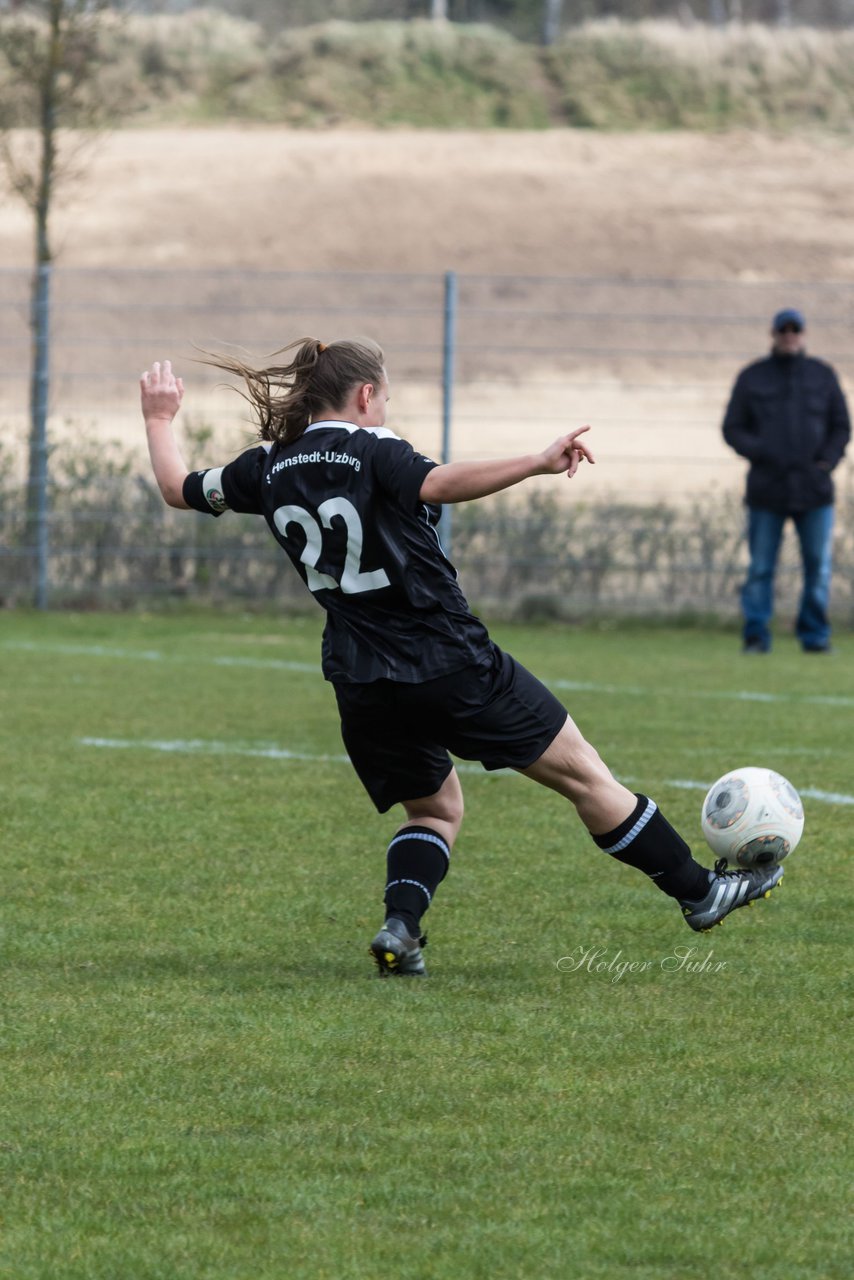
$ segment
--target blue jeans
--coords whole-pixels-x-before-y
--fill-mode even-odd
[[[826,506],[791,516],[799,538],[803,571],[803,586],[795,632],[805,650],[826,648],[831,634],[828,613],[832,563],[833,505]],[[745,643],[757,643],[767,650],[771,645],[770,624],[773,612],[774,577],[786,516],[763,509],[748,508],[748,541],[750,556],[750,567],[741,595],[744,624],[743,634]]]

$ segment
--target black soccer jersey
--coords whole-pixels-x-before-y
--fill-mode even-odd
[[[323,638],[323,671],[327,679],[341,683],[369,683],[381,678],[410,683],[432,679],[490,659],[491,647],[486,629],[471,613],[456,580],[455,570],[443,554],[435,526],[439,510],[420,501],[419,492],[425,477],[436,464],[386,428],[361,428],[346,422],[328,421],[312,424],[296,443],[257,446],[223,467],[190,473],[184,483],[183,498],[194,509],[217,516],[226,509],[261,514],[328,617]]]

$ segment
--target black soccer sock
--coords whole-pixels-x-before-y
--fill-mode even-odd
[[[413,937],[420,935],[420,918],[430,904],[437,886],[444,878],[449,867],[450,849],[444,838],[431,828],[424,826],[411,826],[403,829],[392,839],[387,852],[387,881],[384,898],[387,916],[394,916],[402,920]]]
[[[643,795],[637,794],[637,804],[631,815],[613,831],[591,837],[601,849],[615,858],[644,872],[663,892],[677,899],[697,900],[705,896],[709,886],[709,872],[693,859],[690,848],[659,811],[654,801]]]

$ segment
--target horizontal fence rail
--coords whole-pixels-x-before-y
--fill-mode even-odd
[[[54,268],[51,285],[46,553],[41,571],[50,604],[123,602],[162,598],[305,600],[304,590],[257,520],[241,517],[215,522],[165,509],[150,478],[138,405],[138,374],[155,359],[171,358],[189,388],[180,421],[190,465],[220,464],[253,442],[253,425],[227,377],[198,362],[200,353],[241,350],[260,360],[298,337],[372,336],[385,350],[392,391],[389,425],[435,458],[484,458],[540,448],[561,432],[589,422],[596,463],[567,485],[551,478],[457,510],[442,528],[470,598],[486,607],[526,616],[580,617],[592,613],[734,613],[745,560],[741,503],[745,466],[721,441],[720,422],[737,370],[767,351],[770,317],[783,305],[797,305],[807,314],[810,351],[834,364],[849,395],[854,384],[854,284],[459,275]],[[7,603],[37,599],[38,537],[28,492],[32,337],[30,272],[0,269],[0,596]],[[834,611],[841,620],[854,620],[854,485],[849,462],[839,467]],[[781,602],[792,607],[800,582],[794,541],[787,535],[780,575]]]

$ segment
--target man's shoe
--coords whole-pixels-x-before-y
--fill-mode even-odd
[[[426,936],[412,937],[401,920],[391,916],[371,942],[370,949],[378,968],[380,977],[397,976],[426,976],[425,968],[421,948],[427,944]]]
[[[716,862],[711,878],[708,893],[699,901],[679,901],[687,923],[694,931],[705,931],[723,922],[724,917],[736,908],[752,904],[753,900],[769,897],[772,889],[780,883],[784,871],[778,863],[758,868],[730,871],[725,870],[727,863],[723,858]]]
[[[832,647],[829,643],[822,645],[803,645],[802,648],[804,653],[824,654],[829,654],[833,652]]]
[[[742,652],[746,654],[764,654],[769,652],[770,646],[767,641],[760,638],[754,637],[744,641]]]

